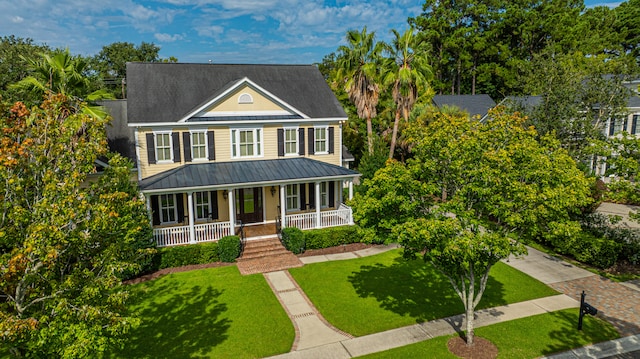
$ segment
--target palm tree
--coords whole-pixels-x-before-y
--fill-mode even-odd
[[[355,105],[359,119],[366,119],[367,127],[367,141],[369,154],[373,154],[373,141],[372,118],[377,116],[376,108],[381,90],[379,68],[381,59],[382,43],[374,42],[375,32],[368,33],[365,26],[362,31],[349,30],[346,35],[347,45],[338,47],[337,69],[335,81],[343,84],[351,102]]]
[[[15,88],[27,90],[42,95],[46,93],[50,93],[54,94],[59,93],[84,103],[81,107],[82,112],[98,118],[103,118],[107,115],[102,108],[98,106],[91,106],[84,104],[85,101],[92,102],[104,99],[113,99],[114,97],[107,91],[103,89],[89,93],[91,82],[86,75],[88,65],[86,61],[80,57],[73,57],[70,53],[68,48],[63,51],[57,51],[52,54],[45,53],[41,54],[39,59],[24,59],[30,63],[32,75],[26,77],[11,86]]]
[[[383,85],[392,86],[392,96],[396,106],[396,110],[389,155],[389,159],[392,159],[395,151],[400,115],[406,122],[418,98],[430,91],[428,81],[432,75],[431,67],[426,60],[427,53],[425,43],[416,37],[413,28],[409,28],[402,34],[392,28],[394,38],[391,44],[385,44],[385,51],[389,53],[390,57],[386,62],[384,67],[385,71]]]

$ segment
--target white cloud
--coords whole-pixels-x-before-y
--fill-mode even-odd
[[[24,18],[23,18],[20,16],[15,16],[13,17],[12,17],[11,21],[14,23],[20,23],[24,22]]]
[[[224,28],[221,26],[215,25],[212,25],[208,26],[200,26],[195,28],[196,31],[199,36],[209,37],[214,38],[216,38],[224,32]]]
[[[155,35],[154,33],[154,38],[158,40],[160,42],[173,42],[178,41],[184,39],[184,35],[176,34],[172,35],[163,33],[156,33]]]

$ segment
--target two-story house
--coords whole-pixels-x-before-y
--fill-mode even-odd
[[[343,187],[349,199],[353,192],[352,183],[360,174],[343,166],[342,126],[348,117],[317,68],[311,65],[241,65],[154,63],[127,63],[127,80],[126,118],[135,142],[135,156],[140,190],[146,197],[158,246],[164,246],[212,241],[236,232],[237,226],[272,225],[277,222],[284,227],[294,226],[303,229],[353,224],[351,209],[343,204]]]

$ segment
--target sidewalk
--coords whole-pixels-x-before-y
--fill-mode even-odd
[[[267,281],[290,317],[296,330],[296,338],[291,352],[272,357],[276,359],[321,358],[351,358],[407,345],[440,336],[456,333],[463,328],[463,314],[446,318],[355,338],[331,326],[320,314],[286,270],[264,274]],[[573,281],[599,277],[592,273],[530,248],[529,254],[522,258],[510,258],[504,262],[552,286]],[[543,298],[477,311],[475,326],[480,327],[497,323],[569,308],[578,308],[580,302],[565,293],[555,296]],[[588,356],[594,353],[605,353],[609,355],[638,351],[639,340],[638,336],[634,336],[558,354],[550,357],[555,359],[586,358],[604,358],[608,356]],[[376,254],[397,248],[393,246],[371,248],[355,252],[299,258],[306,264],[334,260],[352,259]],[[635,304],[640,305],[640,301]]]

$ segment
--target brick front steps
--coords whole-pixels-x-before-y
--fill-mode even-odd
[[[237,261],[237,266],[241,274],[244,275],[277,271],[295,267],[301,267],[303,264],[294,254],[284,248],[277,237],[258,240],[251,240],[247,241],[242,255]]]

